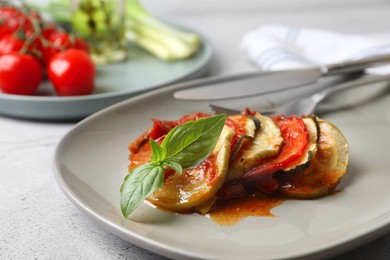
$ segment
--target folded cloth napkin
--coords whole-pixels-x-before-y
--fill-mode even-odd
[[[257,66],[262,70],[277,70],[296,69],[323,65],[341,62],[347,60],[353,60],[375,55],[384,54],[390,54],[390,34],[376,34],[366,35],[344,34],[312,28],[304,28],[275,25],[265,25],[245,34],[241,42],[241,48],[246,54],[251,62]],[[383,74],[390,73],[390,66],[386,65],[367,70],[368,73]]]

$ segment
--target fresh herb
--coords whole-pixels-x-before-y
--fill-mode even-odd
[[[151,162],[145,164],[132,170],[125,178],[120,190],[121,194],[121,207],[122,213],[126,218],[132,212],[148,197],[157,189],[163,187],[164,183],[164,172],[169,169],[175,170],[178,174],[182,174],[183,169],[195,167],[206,158],[207,158],[214,148],[222,131],[226,117],[225,113],[211,117],[188,122],[172,129],[166,136],[160,146],[151,138],[149,142],[152,150]]]

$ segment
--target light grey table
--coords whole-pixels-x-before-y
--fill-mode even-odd
[[[53,176],[52,162],[54,150],[61,137],[73,127],[74,123],[51,123],[30,121],[0,116],[0,259],[162,259],[164,258],[142,249],[106,231],[82,213],[66,198],[57,185]],[[254,70],[238,50],[238,43],[245,32],[263,23],[275,23],[315,27],[347,32],[360,33],[390,31],[390,2],[383,0],[319,0],[315,1],[305,0],[239,0],[200,0],[194,1],[172,0],[146,1],[142,2],[158,16],[195,29],[207,37],[213,46],[215,54],[209,74],[226,74]],[[335,259],[390,259],[390,234],[337,257]],[[41,2],[47,0],[35,0]]]

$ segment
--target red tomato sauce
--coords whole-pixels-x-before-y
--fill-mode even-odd
[[[237,122],[229,118],[227,118],[225,122],[225,125],[231,128],[235,131],[235,134],[232,139],[231,143],[230,156],[233,152],[233,150],[235,146],[242,136],[246,134],[245,130],[243,125],[246,123],[246,119],[244,123],[244,119],[241,125],[240,123],[240,122]]]
[[[253,216],[254,217],[275,217],[275,215],[271,213],[271,210],[277,206],[283,203],[286,199],[282,197],[274,196],[268,196],[261,193],[251,193],[244,197],[232,200],[226,201],[218,201],[214,209],[210,211],[209,216],[215,223],[226,226],[231,226],[237,224],[241,220],[247,217]]]

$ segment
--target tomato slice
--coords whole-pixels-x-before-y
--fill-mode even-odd
[[[294,116],[289,117],[281,116],[277,116],[272,118],[279,128],[280,128],[284,143],[280,153],[275,157],[267,160],[250,170],[240,177],[240,181],[247,185],[255,186],[257,188],[268,193],[272,192],[278,188],[278,182],[271,176],[276,172],[290,166],[302,156],[308,144],[309,134],[301,118]]]
[[[257,112],[258,111],[252,110],[248,109],[250,108],[245,108],[241,113],[241,114],[246,115],[255,116]]]
[[[245,126],[236,121],[232,120],[231,118],[227,117],[225,123],[225,124],[234,130],[236,134],[234,135],[231,143],[230,156],[230,158],[233,153],[233,151],[235,146],[240,139],[240,138],[246,134],[245,127]]]
[[[153,123],[153,126],[140,135],[134,142],[129,145],[129,149],[132,154],[136,154],[149,140],[151,138],[154,140],[160,139],[164,136],[171,130],[175,127],[191,120],[194,120],[211,116],[211,115],[199,112],[199,113],[188,114],[177,120],[166,120],[152,119]]]
[[[178,120],[176,121],[176,125],[180,125],[185,123],[189,121],[197,120],[203,118],[211,117],[212,115],[200,112],[196,112],[198,113],[189,114],[184,116]]]
[[[158,139],[159,138],[164,135],[166,135],[169,131],[175,127],[176,123],[175,121],[161,120],[156,119],[152,119],[154,123],[150,133],[150,138],[154,140]]]
[[[166,120],[152,119],[154,123],[154,124],[151,130],[150,135],[149,137],[155,140],[165,135],[176,126],[183,124],[189,121],[196,120],[202,118],[210,117],[211,115],[203,113],[193,113],[195,114],[190,114],[186,115],[179,119],[174,121]]]

